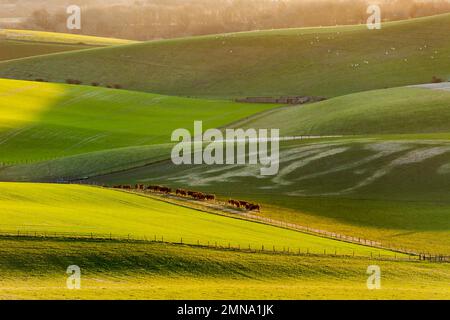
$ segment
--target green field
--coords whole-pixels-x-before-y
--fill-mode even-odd
[[[16,59],[24,58],[32,56],[43,55],[60,52],[86,49],[88,47],[84,45],[70,44],[46,43],[40,43],[24,41],[8,40],[2,40],[0,37],[0,61]]]
[[[448,140],[450,129],[450,91],[408,87],[383,89],[347,95],[316,103],[285,108],[275,110],[268,115],[259,117],[238,123],[240,128],[280,128],[281,135],[286,136],[311,135],[363,135],[436,134],[443,133]],[[439,138],[438,136],[425,136],[421,139],[430,139]]]
[[[227,101],[215,101],[172,97],[113,89],[11,80],[0,80],[0,161],[3,165],[34,162],[90,152],[137,146],[147,146],[170,142],[172,131],[178,128],[186,128],[192,131],[194,120],[202,120],[204,128],[217,128],[232,122],[275,107],[274,105],[243,104]],[[115,153],[119,158],[121,153]]]
[[[168,161],[91,179],[103,183],[136,183],[161,184],[217,193],[223,197],[242,198],[263,203],[263,214],[279,219],[292,221],[299,224],[370,238],[399,247],[406,247],[420,251],[450,253],[449,223],[450,203],[450,184],[449,180],[450,144],[446,141],[414,140],[392,140],[356,138],[351,139],[314,142],[303,141],[283,143],[280,155],[280,170],[277,176],[260,177],[258,166],[176,166]]]
[[[448,263],[426,263],[396,252],[349,243],[246,220],[196,203],[100,187],[46,183],[80,179],[99,184],[156,184],[217,194],[219,200],[240,199],[262,204],[260,215],[299,225],[380,242],[387,247],[450,256],[450,91],[405,86],[430,82],[433,76],[450,79],[450,39],[445,33],[450,23],[450,14],[430,17],[383,24],[382,30],[367,30],[366,26],[354,26],[261,31],[135,43],[123,40],[17,30],[0,31],[0,61],[0,84],[0,299],[125,299],[450,299],[450,271]],[[295,140],[280,142],[280,172],[274,176],[260,176],[260,165],[174,165],[170,160],[172,131],[184,127],[192,132],[194,121],[203,120],[203,128],[279,128],[282,136],[298,136]],[[314,95],[330,98],[321,102],[296,106],[238,103],[231,100],[238,96]],[[82,290],[72,291],[65,289],[66,267],[76,263],[83,271]],[[382,289],[373,291],[366,289],[367,266],[380,265],[382,272]],[[64,85],[68,78],[82,81],[83,85]],[[43,78],[51,83],[29,81]]]
[[[430,82],[434,75],[448,80],[450,73],[449,61],[450,39],[444,35],[450,23],[450,14],[383,24],[382,30],[368,30],[365,25],[339,27],[261,31],[148,42],[144,43],[74,52],[0,63],[0,77],[20,79],[43,78],[62,83],[67,78],[78,79],[86,83],[94,81],[119,83],[130,89],[170,95],[213,97],[232,97],[262,95],[316,95],[330,97],[356,92]]]
[[[2,29],[0,32],[0,38],[5,38],[9,40],[17,40],[35,42],[70,44],[80,44],[98,46],[104,46],[119,45],[137,43],[138,41],[120,39],[91,36],[82,35],[76,34],[62,33],[28,30]]]
[[[3,238],[0,250],[0,299],[282,299],[448,299],[450,295],[448,284],[450,280],[449,265],[419,262],[394,262],[354,258],[350,259],[235,252],[150,243],[146,244],[106,241],[18,240]],[[67,290],[66,285],[66,270],[69,265],[78,265],[81,269],[81,290]],[[381,270],[381,290],[368,290],[366,286],[367,277],[366,270],[369,265],[379,265]]]
[[[134,41],[87,36],[72,34],[56,33],[39,31],[23,30],[0,29],[0,61],[16,59],[61,52],[85,49],[102,46],[119,45],[137,43]]]
[[[395,256],[392,252],[314,236],[285,229],[207,213],[166,203],[143,196],[100,188],[70,185],[0,183],[0,210],[2,214],[0,232],[43,233],[66,233],[74,235],[85,235],[96,234],[106,236],[111,234],[126,238],[129,234],[135,239],[150,239],[163,237],[164,241],[185,243],[192,244],[206,244],[246,248],[251,247],[261,249],[263,245],[268,250],[273,250],[273,245],[280,250],[289,248],[293,251],[303,248],[305,252],[309,249],[311,253],[324,253],[324,249],[331,253],[361,256]]]
[[[449,115],[450,92],[417,88],[396,88],[353,94],[314,104],[273,109],[271,105],[238,104],[230,102],[169,97],[128,91],[21,81],[1,80],[4,95],[0,97],[1,158],[0,179],[4,181],[55,181],[90,177],[91,181],[103,183],[150,183],[165,184],[175,187],[188,187],[215,193],[222,197],[242,198],[263,203],[264,215],[299,224],[380,241],[395,247],[404,247],[421,252],[450,253],[449,221],[450,203],[449,165],[450,161],[449,128]],[[344,137],[326,140],[282,142],[280,173],[275,177],[260,177],[258,167],[222,166],[175,166],[168,160],[172,145],[168,143],[172,129],[183,127],[191,129],[194,120],[203,119],[206,127],[221,127],[234,122],[237,127],[281,128],[281,135],[340,134]]]

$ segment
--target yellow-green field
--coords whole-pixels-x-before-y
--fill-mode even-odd
[[[81,44],[97,46],[102,46],[119,45],[137,43],[138,41],[92,36],[81,35],[77,34],[62,33],[28,30],[2,29],[0,31],[0,39],[14,40],[38,42],[56,43],[65,44]]]
[[[276,250],[307,251],[318,254],[328,253],[342,255],[396,257],[403,256],[389,251],[328,239],[258,223],[225,217],[170,204],[147,197],[131,193],[100,188],[75,185],[36,184],[20,183],[0,183],[0,209],[2,216],[0,232],[43,233],[63,233],[88,236],[92,233],[105,236],[110,234],[125,238],[129,235],[135,239],[162,239],[169,242],[182,242],[192,244],[215,245],[225,247],[263,249],[273,251],[274,245]]]
[[[61,52],[89,49],[96,47],[118,45],[137,43],[136,41],[88,36],[73,34],[26,30],[0,29],[0,61],[18,59]]]
[[[434,76],[447,80],[450,75],[449,60],[450,40],[446,35],[450,21],[450,14],[383,24],[382,30],[368,30],[366,25],[260,31],[165,40],[58,54],[0,63],[0,77],[20,79],[31,79],[42,77],[55,82],[62,82],[68,78],[75,78],[87,83],[101,79],[110,82],[117,82],[130,89],[169,95],[228,98],[232,97],[294,95],[316,95],[330,98],[350,93],[414,84],[429,83]]]
[[[106,241],[21,240],[2,238],[0,250],[0,299],[450,299],[450,265],[421,262],[399,262],[353,258],[349,259],[234,252],[174,245],[165,245],[154,243],[146,244]],[[66,286],[67,275],[66,270],[69,265],[78,265],[81,269],[81,290],[68,290]],[[381,290],[368,290],[366,284],[368,276],[367,269],[369,265],[378,265],[381,271]]]
[[[224,100],[220,101],[174,97],[122,90],[85,86],[0,79],[0,164],[27,163],[91,152],[138,146],[148,147],[149,145],[162,144],[171,142],[171,134],[175,129],[186,128],[192,131],[194,120],[202,120],[204,129],[222,127],[230,123],[276,107],[276,105],[264,104],[245,104]],[[132,155],[128,160],[133,161]]]

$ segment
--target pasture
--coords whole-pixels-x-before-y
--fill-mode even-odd
[[[449,265],[421,262],[397,262],[354,258],[345,259],[330,257],[298,256],[235,252],[175,245],[165,245],[156,243],[146,244],[111,241],[65,240],[41,240],[2,238],[0,249],[0,299],[185,299],[448,299],[450,295],[448,284],[450,280]],[[67,267],[75,264],[81,267],[81,290],[70,290],[66,289]],[[368,290],[366,286],[368,266],[374,264],[381,267],[381,290]]]
[[[357,135],[396,135],[407,134],[424,135],[421,139],[430,139],[439,138],[436,134],[450,134],[450,91],[410,87],[400,87],[398,88],[383,89],[351,94],[316,103],[296,106],[274,110],[270,114],[239,122],[238,126],[244,128],[280,128],[280,135],[285,136],[314,135],[344,135],[348,136]],[[436,136],[424,136],[431,133]]]
[[[207,213],[163,202],[147,197],[125,192],[85,186],[71,185],[0,183],[0,209],[2,216],[0,232],[43,233],[66,233],[70,235],[88,235],[93,234],[122,236],[126,238],[129,234],[132,238],[162,239],[168,242],[181,242],[189,244],[207,244],[225,247],[255,248],[273,250],[273,246],[296,251],[302,248],[312,253],[323,253],[325,249],[330,253],[338,253],[342,255],[395,257],[394,252],[324,238],[262,224]]]
[[[40,55],[44,55],[59,52],[78,50],[86,49],[86,45],[72,44],[44,43],[28,42],[12,40],[5,40],[0,38],[0,61],[10,60],[23,58]]]
[[[433,76],[448,80],[450,72],[449,65],[450,39],[445,36],[450,20],[450,14],[383,24],[382,30],[368,30],[365,25],[355,26],[277,30],[249,32],[157,41],[83,51],[71,52],[0,63],[0,77],[29,80],[37,78],[44,78],[54,82],[63,82],[68,78],[78,79],[86,83],[94,81],[119,83],[129,89],[169,95],[223,98],[256,96],[303,95],[334,97],[356,92],[430,82]]]
[[[248,104],[236,103],[229,101],[219,101],[171,97],[123,90],[71,85],[9,80],[2,79],[0,83],[0,162],[4,165],[21,164],[52,159],[86,153],[121,148],[169,143],[171,138],[172,131],[178,128],[193,130],[194,120],[202,120],[205,128],[218,128],[230,123],[276,107],[272,105]]]
[[[72,34],[45,32],[41,31],[0,29],[0,61],[18,59],[61,52],[80,50],[103,46],[117,45],[138,43],[135,41],[87,36]],[[37,78],[42,78],[38,76]]]
[[[444,35],[450,23],[450,14],[384,24],[381,30],[367,30],[366,26],[353,26],[259,31],[137,43],[121,40],[17,30],[0,31],[0,64],[0,103],[0,299],[126,299],[449,299],[449,263],[427,263],[392,251],[354,244],[206,211],[189,201],[165,201],[157,196],[82,185],[34,183],[78,179],[103,184],[152,184],[216,194],[220,200],[237,199],[262,204],[261,216],[346,235],[377,241],[387,246],[425,253],[450,255],[450,92],[403,86],[430,82],[433,77],[450,80],[450,38]],[[191,131],[195,120],[202,120],[204,128],[280,128],[282,136],[328,135],[337,137],[284,141],[280,143],[280,170],[276,176],[260,176],[260,165],[174,165],[170,160],[172,130],[185,128]],[[331,98],[318,103],[285,107],[268,104],[235,103],[233,99],[238,97],[304,95]],[[65,288],[66,267],[73,264],[81,266],[83,274],[82,291],[70,291]],[[382,271],[382,290],[371,291],[366,288],[367,265],[378,264]],[[41,79],[52,83],[27,81]],[[63,85],[82,81],[82,85]],[[406,261],[390,261],[396,257]]]
[[[119,45],[137,43],[138,41],[92,36],[81,35],[77,34],[51,32],[28,30],[2,29],[0,31],[0,37],[9,40],[15,40],[31,42],[53,43],[66,44],[72,44],[96,46],[104,46]]]
[[[303,141],[285,142],[281,144],[279,175],[263,177],[259,175],[259,166],[226,165],[210,167],[205,165],[187,166],[175,166],[170,161],[160,162],[150,165],[90,179],[102,183],[139,183],[160,184],[215,193],[224,198],[236,198],[263,203],[263,214],[270,217],[336,232],[370,238],[397,246],[423,251],[450,253],[449,219],[450,187],[449,181],[450,145],[447,141],[419,140],[410,139],[388,140],[373,137],[326,140],[314,142]]]

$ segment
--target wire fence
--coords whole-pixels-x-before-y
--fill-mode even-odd
[[[132,189],[130,190],[119,190],[123,191],[141,194],[155,195],[161,199],[165,199],[169,198],[197,204],[204,207],[216,210],[220,212],[236,215],[245,220],[251,221],[255,221],[270,225],[302,232],[349,243],[366,246],[376,249],[390,251],[394,253],[394,259],[399,259],[404,260],[401,255],[407,256],[406,260],[411,260],[411,257],[421,260],[439,262],[450,262],[450,256],[441,254],[437,254],[425,253],[405,248],[400,248],[390,245],[384,245],[380,242],[352,236],[345,235],[316,228],[309,227],[270,218],[231,208],[226,203],[215,200],[214,202],[200,201],[188,198],[180,197],[173,194],[161,194],[157,192],[152,192]],[[103,186],[95,182],[81,181],[70,181],[66,180],[58,183],[69,184],[81,184],[93,186]],[[337,248],[332,255],[333,250],[321,253],[310,251],[309,248],[303,248],[306,253],[337,256]],[[272,252],[293,253],[283,247],[283,251],[278,251],[274,245]],[[131,240],[120,236],[110,237],[113,240]],[[339,256],[355,256],[355,252],[349,253],[347,252]],[[99,239],[108,239],[107,235],[100,235]],[[147,237],[141,237],[140,241],[147,241]],[[89,238],[89,235],[81,235],[80,238]],[[371,252],[370,257],[372,258],[378,254]],[[243,250],[239,245],[234,249]],[[199,240],[194,243],[189,244],[194,245],[199,244]],[[216,246],[216,247],[225,248],[227,246]],[[170,241],[166,243],[180,243]],[[301,254],[301,248],[297,251]],[[133,240],[140,240],[137,237]],[[156,238],[152,242],[158,241]],[[208,247],[213,246],[208,243]],[[377,257],[381,258],[380,253]],[[228,244],[229,249],[232,249]]]
[[[348,258],[367,258],[379,260],[411,261],[426,260],[440,262],[450,261],[450,257],[438,256],[407,255],[393,252],[383,253],[380,250],[376,251],[367,251],[351,250],[344,248],[340,248],[300,247],[296,248],[285,246],[248,244],[244,245],[230,242],[197,240],[181,237],[177,239],[173,236],[154,235],[150,236],[127,234],[99,233],[52,232],[42,231],[30,231],[18,230],[16,231],[0,231],[0,237],[12,239],[35,240],[61,240],[105,242],[107,241],[129,243],[156,243],[204,248],[251,253],[260,253],[284,255],[307,256],[314,256]]]
[[[172,194],[156,194],[162,198],[171,198],[177,200],[187,201],[212,209],[236,215],[245,220],[251,221],[255,221],[274,226],[306,233],[344,242],[371,247],[376,249],[385,250],[407,255],[416,256],[422,260],[439,261],[450,261],[450,256],[439,254],[423,253],[418,251],[405,248],[401,248],[390,245],[384,245],[380,242],[366,239],[359,237],[349,236],[316,228],[309,227],[261,216],[244,211],[228,207],[227,204],[219,201],[212,202],[197,201],[179,197]],[[131,190],[134,193],[146,193],[141,191]],[[154,191],[148,194],[155,195]]]

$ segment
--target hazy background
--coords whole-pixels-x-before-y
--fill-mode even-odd
[[[450,2],[446,0],[381,0],[377,1],[359,0],[44,0],[0,0],[0,28],[28,29],[63,32],[69,32],[66,28],[66,9],[68,5],[79,5],[82,9],[82,29],[74,33],[141,40],[146,40],[239,31],[279,28],[336,25],[365,23],[367,16],[366,11],[368,3],[381,4],[383,21],[398,20],[450,12]]]

